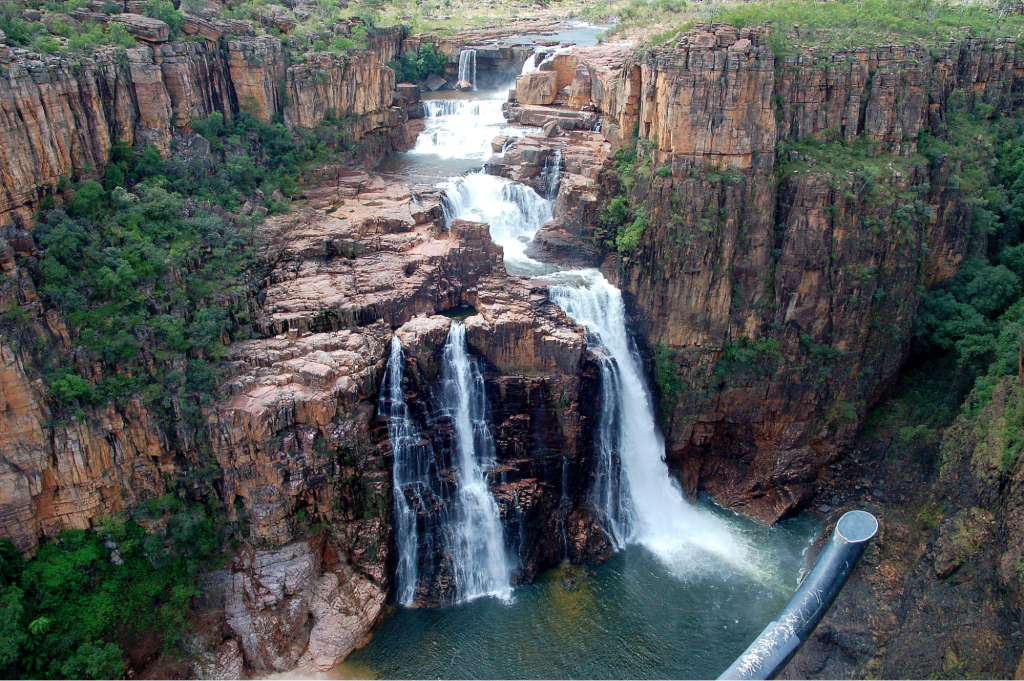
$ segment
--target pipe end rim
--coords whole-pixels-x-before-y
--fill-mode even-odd
[[[860,543],[867,542],[877,534],[878,528],[878,521],[870,512],[855,509],[844,514],[837,523],[836,532],[845,543]]]

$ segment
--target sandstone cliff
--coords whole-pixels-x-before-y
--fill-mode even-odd
[[[635,250],[608,258],[603,267],[626,292],[658,385],[669,458],[689,489],[705,488],[721,502],[771,522],[806,502],[814,481],[856,432],[867,411],[891,384],[906,354],[920,287],[940,284],[956,272],[970,248],[970,199],[949,177],[961,170],[957,156],[922,156],[921,143],[949,137],[946,121],[951,104],[1006,112],[1020,103],[1023,60],[1013,39],[961,41],[938,50],[893,46],[826,53],[812,50],[778,60],[764,42],[765,30],[704,24],[663,46],[621,60],[621,47],[580,48],[556,58],[552,77],[563,103],[594,108],[604,114],[603,134],[616,150],[638,135],[638,160],[625,188],[612,171],[595,178],[603,193],[580,203],[593,213],[615,195],[626,196],[646,226]],[[568,234],[558,223],[544,228],[533,253],[580,264],[598,262],[595,221]],[[565,148],[579,147],[569,134]],[[569,216],[566,203],[555,217]]]
[[[403,111],[392,106],[394,75],[381,58],[392,58],[404,38],[404,31],[383,31],[372,37],[370,50],[341,58],[312,52],[307,63],[291,65],[279,37],[246,35],[242,25],[237,34],[210,30],[206,40],[169,41],[121,51],[107,48],[90,55],[41,56],[19,48],[0,45],[0,107],[4,115],[0,124],[1,222],[30,222],[32,209],[65,179],[92,177],[99,173],[108,159],[110,146],[118,141],[139,147],[153,146],[168,155],[178,132],[190,133],[192,121],[219,112],[229,119],[242,110],[267,123],[282,113],[290,127],[314,129],[329,113],[342,120],[356,141],[371,133],[381,133],[387,141],[372,151],[380,155],[402,140]]]

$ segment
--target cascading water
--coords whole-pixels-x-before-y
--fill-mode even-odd
[[[571,318],[585,327],[592,342],[606,354],[602,362],[602,410],[599,435],[598,475],[593,490],[593,501],[613,542],[619,547],[637,542],[652,552],[672,571],[678,574],[714,569],[724,564],[749,574],[758,574],[758,566],[751,561],[750,549],[722,520],[688,503],[678,485],[671,477],[664,459],[664,445],[656,427],[652,403],[640,360],[627,331],[621,293],[596,270],[582,270],[555,275],[565,283],[551,288],[551,297]]]
[[[553,153],[545,159],[545,165],[541,173],[542,182],[545,189],[545,197],[548,202],[552,204],[557,197],[560,185],[562,154],[561,149],[555,149]]]
[[[449,219],[457,218],[484,222],[489,225],[492,240],[503,247],[506,262],[535,263],[524,255],[524,248],[544,223],[552,218],[551,203],[531,188],[525,185],[477,171],[441,184],[445,197],[445,211]]]
[[[460,53],[459,60],[458,83],[460,87],[464,83],[468,83],[474,91],[476,88],[476,49],[463,49]]]
[[[422,578],[421,563],[426,564],[428,573],[433,573],[436,527],[444,523],[445,495],[433,448],[413,419],[406,402],[404,384],[404,354],[400,339],[393,335],[390,352],[378,401],[378,413],[387,420],[388,433],[394,457],[393,466],[393,489],[395,524],[398,564],[396,568],[396,598],[399,605],[412,606],[415,602],[417,589]],[[441,509],[441,515],[436,522],[424,521],[424,532],[419,532],[418,521],[419,511]]]
[[[532,73],[537,71],[539,66],[538,61],[538,57],[542,57],[543,52],[542,48],[535,48],[534,52],[525,61],[521,70],[521,75]]]
[[[508,125],[502,113],[503,100],[498,98],[470,99],[436,99],[424,100],[426,115],[426,128],[417,138],[412,154],[431,154],[447,159],[485,159],[492,153],[491,140],[499,134],[517,137],[524,135],[522,131]]]
[[[468,601],[483,596],[494,596],[507,600],[511,597],[510,568],[504,546],[503,530],[498,507],[488,487],[486,471],[494,466],[495,446],[487,421],[488,411],[483,379],[476,362],[468,355],[464,323],[453,321],[443,352],[441,406],[452,419],[455,427],[452,459],[458,475],[452,518],[448,531],[454,570],[458,602]]]

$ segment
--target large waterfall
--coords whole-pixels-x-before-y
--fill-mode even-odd
[[[495,464],[495,444],[487,421],[488,411],[483,378],[475,361],[468,355],[464,323],[453,321],[443,353],[442,374],[442,407],[454,421],[455,433],[452,460],[458,477],[452,516],[454,521],[449,528],[458,602],[489,595],[507,599],[511,596],[510,567],[505,553],[504,538],[498,507],[488,487],[486,474]]]
[[[411,607],[415,602],[417,588],[422,577],[421,562],[433,565],[435,549],[435,528],[439,523],[424,522],[425,530],[421,535],[418,525],[419,513],[439,509],[444,516],[444,489],[433,448],[411,416],[405,397],[404,378],[404,354],[398,335],[392,337],[390,353],[378,402],[378,413],[387,420],[388,433],[394,456],[393,469],[393,490],[396,542],[398,553],[398,564],[396,570],[396,597],[399,604]]]
[[[378,413],[386,419],[393,453],[393,496],[398,563],[396,569],[396,594],[399,605],[414,606],[421,581],[424,593],[429,593],[432,583],[445,572],[451,577],[456,593],[449,594],[451,602],[462,602],[489,595],[508,600],[511,594],[511,566],[506,554],[498,506],[490,492],[486,473],[494,466],[495,446],[487,421],[488,411],[482,374],[467,350],[464,323],[453,322],[442,356],[441,377],[435,412],[427,416],[431,420],[450,420],[453,430],[450,464],[455,484],[445,484],[434,448],[417,423],[406,402],[404,380],[404,353],[397,335],[393,337],[378,404]]]
[[[602,359],[602,408],[598,436],[597,476],[592,491],[592,500],[608,533],[618,547],[636,542],[646,547],[676,573],[715,568],[723,563],[747,573],[757,572],[757,566],[752,564],[749,547],[719,518],[688,503],[670,474],[664,459],[664,445],[656,426],[651,396],[644,377],[642,364],[627,331],[622,294],[595,269],[559,273],[555,278],[563,283],[550,289],[552,300],[577,322],[586,327],[590,341],[606,354]]]

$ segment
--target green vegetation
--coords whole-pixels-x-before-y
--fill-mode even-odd
[[[770,22],[776,30],[768,41],[776,55],[796,54],[801,46],[840,49],[877,45],[892,41],[905,44],[909,41],[937,45],[968,34],[978,37],[1017,37],[1024,29],[1024,17],[1008,11],[1008,5],[993,3],[956,3],[943,0],[834,0],[827,2],[814,2],[803,0],[772,0],[753,2],[735,2],[671,0],[623,0],[614,4],[601,0],[582,15],[596,21],[613,15],[620,22],[610,33],[628,33],[636,29],[645,29],[647,44],[658,44],[673,40],[679,32],[689,30],[695,22],[722,22],[740,28],[756,26]]]
[[[396,72],[396,82],[419,82],[424,80],[432,74],[443,75],[446,59],[444,54],[436,50],[433,44],[425,43],[420,46],[418,53],[410,51],[403,52],[397,61],[387,63]]]
[[[65,208],[46,211],[32,233],[43,251],[34,272],[40,292],[49,305],[62,311],[76,345],[106,368],[102,376],[80,375],[80,363],[68,364],[47,355],[43,362],[52,394],[67,406],[100,404],[143,391],[151,402],[161,401],[184,390],[209,399],[214,377],[205,362],[220,356],[225,338],[249,321],[250,275],[256,268],[250,225],[187,206],[183,195],[170,191],[158,156],[148,153],[137,159],[127,148],[116,148],[104,184],[90,180],[78,184]]]
[[[149,0],[141,5],[141,13],[145,16],[162,21],[170,26],[170,38],[176,39],[181,37],[181,29],[184,25],[186,20],[184,15],[180,10],[176,9],[173,3],[169,0]]]
[[[1024,340],[1024,301],[1020,300],[1024,270],[1024,246],[1021,229],[1024,218],[1024,183],[1020,170],[1024,169],[1024,133],[1018,121],[1002,121],[1000,125],[993,125],[987,136],[995,150],[996,166],[990,176],[971,176],[970,172],[960,175],[971,180],[969,197],[973,197],[976,238],[989,246],[983,253],[968,260],[949,284],[924,296],[914,327],[914,353],[954,364],[956,370],[970,376],[977,376],[975,409],[983,407],[1001,377],[1017,373],[1021,344]]]
[[[772,338],[750,339],[745,337],[736,342],[725,343],[715,368],[715,373],[721,378],[739,373],[749,373],[760,374],[772,372],[781,358],[781,350],[778,340]]]
[[[760,25],[767,21],[784,30],[787,35],[779,34],[773,45],[777,52],[787,52],[800,43],[818,45],[824,48],[851,48],[896,40],[904,44],[909,41],[938,44],[969,33],[977,37],[1016,36],[1024,29],[1024,17],[1006,12],[1005,7],[980,3],[953,3],[936,0],[839,0],[818,3],[799,0],[777,0],[773,2],[739,3],[726,7],[714,20],[731,24],[739,28]],[[799,26],[799,36],[789,34],[794,25]]]
[[[33,559],[23,560],[9,540],[0,540],[0,674],[5,678],[58,678],[117,679],[124,673],[127,654],[137,650],[154,631],[160,634],[150,654],[160,651],[173,656],[184,654],[179,645],[186,631],[192,601],[198,594],[195,576],[221,552],[225,534],[217,519],[222,514],[210,506],[185,504],[171,495],[154,500],[137,515],[163,520],[166,529],[149,535],[135,522],[105,522],[103,529],[65,531],[52,543],[42,545]]]
[[[284,210],[302,167],[346,150],[337,125],[294,137],[282,124],[264,124],[244,114],[229,123],[218,113],[194,124],[216,151],[225,153],[224,161],[161,159],[153,148],[140,155],[119,144],[114,147],[102,181],[86,180],[74,186],[63,208],[45,209],[32,233],[43,251],[32,270],[38,288],[47,304],[59,310],[67,322],[79,361],[55,355],[51,345],[42,344],[40,363],[53,396],[66,410],[123,400],[138,392],[170,422],[183,417],[197,427],[202,425],[199,408],[211,399],[218,380],[210,363],[221,357],[225,343],[245,337],[251,332],[253,297],[262,267],[254,251],[252,224],[259,215],[224,218],[213,210],[214,205],[234,211],[259,191],[266,211]]]
[[[628,255],[637,249],[645,231],[651,224],[644,205],[635,205],[629,194],[635,186],[638,174],[649,178],[651,174],[650,157],[638,158],[638,150],[647,151],[645,147],[649,142],[633,136],[632,144],[622,146],[614,156],[615,170],[621,192],[609,200],[599,219],[600,225],[595,231],[599,243],[609,249],[613,248],[623,255]]]

